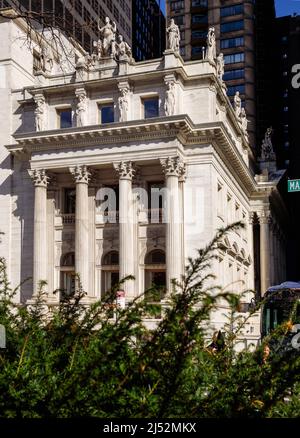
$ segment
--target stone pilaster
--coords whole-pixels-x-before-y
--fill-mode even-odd
[[[133,205],[134,201],[132,191],[132,180],[134,173],[133,164],[130,162],[121,161],[123,162],[114,163],[114,167],[118,174],[119,178],[119,262],[120,270],[119,275],[121,279],[129,275],[134,275],[135,271],[134,260],[134,222],[133,212],[134,210]],[[135,297],[135,280],[127,280],[123,285],[127,302],[131,300]]]
[[[261,295],[264,295],[267,290],[271,285],[270,278],[270,237],[269,228],[270,212],[268,211],[258,212],[258,216],[260,227],[260,258],[261,288]]]
[[[34,204],[34,234],[33,241],[34,239],[33,256],[33,296],[35,296],[39,289],[39,285],[40,281],[47,281],[47,187],[49,178],[44,169],[35,169],[33,170],[29,170],[29,174],[33,181],[35,189]]]
[[[69,169],[73,176],[76,186],[76,198],[75,221],[75,267],[76,273],[80,275],[80,280],[83,290],[89,294],[89,286],[88,282],[89,274],[89,219],[88,196],[88,185],[91,174],[86,165],[81,165]]]
[[[166,195],[166,253],[167,275],[167,289],[170,293],[172,289],[172,279],[180,280],[182,272],[183,261],[182,252],[182,230],[181,226],[182,218],[182,213],[180,210],[179,189],[179,177],[182,178],[185,172],[185,166],[182,160],[178,157],[169,157],[166,159],[161,159],[160,161],[165,175],[167,192]]]

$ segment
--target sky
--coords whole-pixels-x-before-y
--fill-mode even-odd
[[[275,0],[276,8],[276,15],[278,16],[292,15],[294,12],[300,14],[300,0]]]
[[[275,0],[277,17],[278,16],[292,15],[295,12],[299,14],[300,14],[300,0]],[[163,11],[165,14],[165,0],[160,0],[160,4]],[[155,0],[158,2],[159,4],[159,0]]]

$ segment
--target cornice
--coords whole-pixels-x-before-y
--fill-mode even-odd
[[[89,147],[98,147],[110,145],[118,145],[133,142],[148,142],[158,140],[177,140],[182,144],[183,148],[211,144],[232,170],[233,173],[237,173],[244,186],[250,194],[257,191],[257,184],[237,147],[235,139],[223,122],[212,122],[195,125],[187,115],[176,115],[168,117],[162,117],[144,120],[140,120],[101,126],[97,125],[45,131],[13,135],[17,143],[6,146],[9,151],[15,154],[48,151],[56,149],[83,149]]]

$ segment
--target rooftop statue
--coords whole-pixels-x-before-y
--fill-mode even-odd
[[[175,51],[173,52],[179,53],[180,33],[178,25],[176,25],[174,19],[171,19],[170,21],[170,25],[166,30],[168,37],[168,47],[169,49]]]
[[[132,57],[132,52],[131,48],[124,40],[122,35],[118,35],[118,39],[115,47],[115,51],[116,57],[120,60],[130,60]]]
[[[217,75],[220,80],[223,81],[224,69],[224,58],[223,53],[220,53],[217,58]]]
[[[216,46],[215,29],[214,27],[210,27],[208,31],[207,38],[207,44],[206,59],[210,61],[214,62],[217,56],[216,55]]]
[[[240,118],[241,113],[242,109],[242,102],[241,100],[239,91],[237,91],[234,97],[234,110],[237,117]]]
[[[266,130],[266,131],[264,139],[262,143],[261,150],[261,159],[264,161],[274,161],[276,158],[272,143],[272,140],[273,128],[271,127]]]
[[[116,33],[117,29],[116,27],[116,23],[114,22],[111,23],[109,17],[105,17],[105,25],[102,27],[100,27],[100,19],[98,19],[98,29],[100,33],[100,38],[101,44],[99,44],[99,49],[100,47],[101,52],[99,57],[106,57],[110,56],[113,57],[115,53],[115,49]]]

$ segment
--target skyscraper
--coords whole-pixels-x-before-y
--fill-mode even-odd
[[[161,57],[165,47],[165,18],[161,10],[160,2],[153,0],[132,0],[132,41],[133,57],[138,61],[157,58]]]
[[[238,90],[244,102],[249,120],[249,131],[252,147],[258,148],[265,131],[271,122],[273,112],[269,99],[272,89],[267,81],[270,77],[269,73],[273,65],[273,51],[271,51],[273,27],[275,16],[274,0],[267,0],[254,2],[253,0],[193,0],[181,1],[167,0],[167,16],[173,18],[180,28],[181,40],[181,54],[184,59],[201,59],[206,42],[207,29],[211,26],[215,27],[218,51],[224,53],[225,67],[225,79],[228,89],[228,94],[231,99]]]
[[[87,50],[92,50],[92,42],[98,38],[98,17],[100,20],[100,25],[103,25],[106,16],[115,21],[118,29],[128,44],[132,45],[132,4],[131,0],[71,0],[67,1],[61,0],[0,0],[0,7],[6,7],[23,8],[28,11],[41,14],[45,16],[45,24],[50,24],[64,30],[68,36],[72,36]]]

